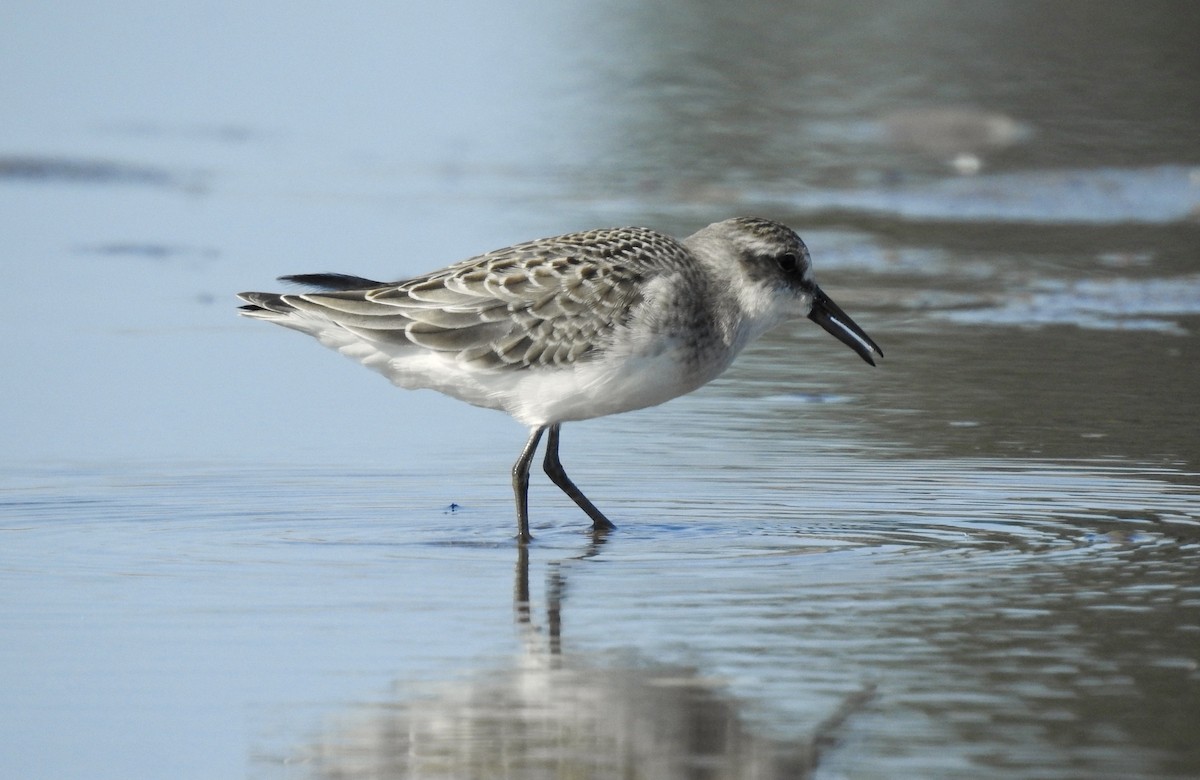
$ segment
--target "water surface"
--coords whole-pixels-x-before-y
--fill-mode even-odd
[[[1194,7],[1182,1],[1103,9],[1071,3],[946,6],[565,6],[455,9],[210,7],[186,12],[131,3],[69,15],[30,8],[6,15],[0,87],[10,115],[0,131],[0,222],[8,283],[0,461],[0,696],[4,699],[0,773],[16,777],[1191,777],[1200,772],[1200,449],[1195,432],[1200,175]],[[538,474],[531,494],[534,546],[517,549],[508,474],[525,432],[506,418],[427,393],[404,393],[300,336],[235,318],[233,292],[270,286],[277,274],[332,270],[396,279],[521,239],[599,225],[647,224],[679,235],[740,212],[784,219],[807,239],[822,286],[879,341],[887,356],[875,370],[805,321],[772,332],[707,389],[655,409],[565,427],[564,465],[620,529],[593,539],[579,510]]]

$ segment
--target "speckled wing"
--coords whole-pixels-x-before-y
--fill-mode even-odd
[[[280,296],[280,301],[301,312],[325,318],[362,339],[392,348],[414,347],[454,355],[456,359],[480,368],[517,369],[538,366],[563,366],[594,357],[603,350],[613,331],[626,323],[641,301],[644,282],[655,275],[668,272],[691,260],[688,251],[674,239],[643,227],[589,231],[526,243],[488,253],[418,278],[374,288]]]

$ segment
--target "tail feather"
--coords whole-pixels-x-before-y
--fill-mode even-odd
[[[291,303],[286,300],[285,294],[262,292],[241,292],[237,296],[247,303],[239,308],[240,313],[245,316],[281,322],[288,319],[290,315],[297,313],[298,309]],[[370,289],[385,286],[385,283],[353,275],[336,273],[319,273],[281,276],[280,281],[304,285],[326,291],[346,291]]]
[[[260,292],[241,292],[237,296],[248,304],[238,308],[243,315],[255,317],[268,317],[272,315],[287,314],[295,311],[295,308],[284,300],[282,295],[274,293]]]

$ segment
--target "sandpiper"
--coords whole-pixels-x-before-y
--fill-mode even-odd
[[[504,411],[532,430],[512,470],[520,542],[529,542],[528,487],[530,465],[543,433],[549,433],[543,466],[547,474],[592,520],[594,531],[611,530],[614,526],[568,477],[558,456],[561,424],[653,406],[701,387],[722,373],[748,343],[787,319],[806,315],[872,365],[881,348],[814,282],[808,248],[795,232],[778,222],[748,216],[719,221],[681,240],[643,227],[600,229],[532,241],[489,252],[415,278],[389,283],[334,272],[280,277],[315,290],[292,294],[240,292],[242,314],[304,332],[408,389],[429,388],[481,407]]]

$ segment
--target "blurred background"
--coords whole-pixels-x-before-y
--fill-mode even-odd
[[[1195,432],[1200,290],[1200,7],[1191,2],[584,2],[550,4],[100,3],[69,6],[12,1],[0,9],[0,259],[9,291],[0,343],[0,469],[1,772],[14,776],[491,777],[1193,777],[1200,769],[1193,728],[1200,719],[1200,439]],[[769,334],[712,386],[659,408],[565,427],[562,459],[575,480],[622,528],[599,543],[582,533],[587,521],[551,486],[534,486],[534,549],[517,556],[507,472],[526,434],[507,418],[428,393],[404,393],[299,335],[236,318],[236,291],[276,288],[279,274],[333,271],[397,280],[517,241],[591,227],[641,224],[681,236],[738,213],[781,219],[806,238],[821,284],[888,355],[875,370],[804,321]]]

